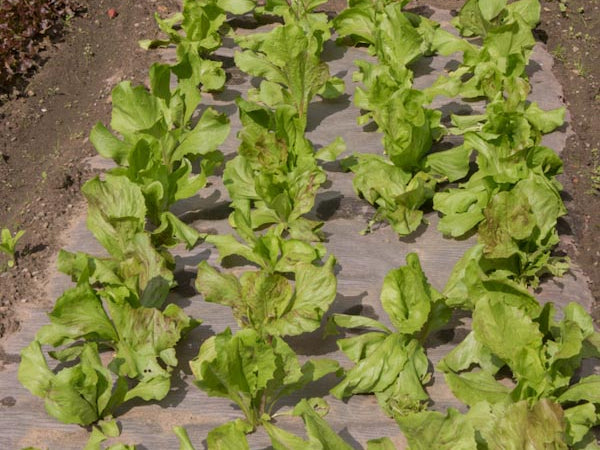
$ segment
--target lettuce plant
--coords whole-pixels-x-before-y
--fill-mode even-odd
[[[145,49],[176,45],[177,63],[170,68],[177,75],[181,89],[195,91],[200,83],[204,90],[213,91],[222,89],[226,80],[226,75],[221,62],[209,58],[210,54],[222,45],[222,35],[227,31],[226,21],[228,12],[235,14],[243,14],[252,10],[255,6],[255,0],[184,0],[182,11],[162,20],[156,13],[155,19],[161,31],[167,35],[168,39],[148,40],[140,40],[140,45]]]
[[[240,327],[253,329],[268,340],[273,336],[295,335],[316,330],[320,326],[322,318],[335,298],[337,285],[334,273],[335,258],[331,255],[323,265],[320,261],[326,254],[322,245],[314,246],[301,240],[281,238],[273,228],[262,235],[254,234],[239,210],[233,214],[239,225],[247,224],[237,229],[246,242],[241,242],[230,235],[207,236],[207,241],[215,245],[219,253],[219,261],[235,254],[258,266],[258,270],[247,270],[238,276],[217,271],[204,261],[199,264],[196,287],[206,301],[222,304],[231,308],[235,319]]]
[[[50,323],[39,330],[33,343],[22,352],[23,361],[19,369],[19,380],[34,394],[44,398],[50,414],[62,421],[87,425],[110,414],[121,403],[137,396],[146,400],[165,398],[169,390],[171,373],[177,362],[174,347],[185,334],[200,323],[189,317],[176,305],[170,304],[163,308],[168,293],[174,283],[169,260],[153,247],[150,236],[144,229],[146,221],[146,209],[141,189],[125,177],[107,174],[105,182],[96,178],[85,184],[83,191],[88,200],[88,228],[111,255],[103,259],[82,253],[61,252],[59,256],[59,268],[73,278],[78,285],[64,292],[49,314]],[[60,362],[78,361],[76,370],[72,368],[61,369],[56,374],[49,369],[41,350],[41,345],[50,345],[56,349],[49,354]],[[79,388],[84,398],[90,390],[87,410],[68,399],[77,395]],[[108,348],[113,350],[113,357],[107,367],[100,363],[100,352]],[[48,374],[48,382],[44,384],[35,381],[34,371]],[[135,380],[132,386],[127,384],[128,379]]]
[[[222,154],[216,149],[229,135],[229,123],[226,117],[208,108],[193,127],[189,127],[189,121],[200,100],[198,90],[188,91],[179,86],[172,92],[169,85],[171,70],[167,65],[154,64],[150,72],[150,92],[141,86],[133,88],[128,81],[120,84],[112,91],[113,107],[111,128],[124,138],[120,139],[99,123],[93,129],[90,138],[100,155],[114,160],[120,167],[109,170],[111,174],[126,176],[142,188],[149,221],[158,227],[153,236],[157,245],[170,246],[178,242],[184,242],[190,249],[201,239],[197,232],[169,212],[169,208],[177,201],[194,195],[205,186],[207,177],[222,160]],[[192,164],[195,160],[200,163],[200,173],[193,175]]]
[[[489,433],[496,434],[509,425],[502,422],[514,420],[507,415],[512,409],[515,414],[537,415],[545,410],[544,427],[552,427],[555,434],[533,436],[536,440],[555,439],[565,448],[593,440],[590,428],[600,423],[599,406],[600,398],[594,394],[600,384],[600,377],[593,375],[579,379],[577,372],[583,359],[600,357],[600,334],[595,331],[591,317],[577,304],[571,303],[564,308],[564,318],[557,323],[554,319],[555,310],[551,302],[539,308],[533,314],[515,304],[508,304],[505,299],[483,297],[477,304],[473,313],[473,331],[439,363],[438,367],[444,372],[446,381],[455,395],[462,401],[471,407],[471,420],[479,420],[486,409],[495,416],[494,421],[501,421]],[[521,440],[525,438],[525,430],[516,428]],[[510,373],[510,384],[504,379]]]
[[[274,406],[279,399],[330,373],[338,371],[337,361],[327,359],[309,360],[301,366],[296,355],[283,339],[276,336],[266,340],[256,331],[247,327],[233,335],[229,329],[207,340],[202,344],[197,358],[189,363],[196,379],[195,384],[210,395],[228,398],[237,404],[241,410],[250,431],[260,424],[271,419]]]
[[[422,92],[413,88],[413,74],[408,65],[430,51],[437,26],[424,18],[415,18],[401,10],[406,2],[386,4],[382,2],[357,2],[335,21],[339,34],[350,36],[359,41],[368,43],[371,53],[378,57],[378,62],[356,61],[359,70],[353,77],[365,87],[357,87],[355,93],[355,104],[367,113],[359,118],[359,124],[363,125],[373,120],[383,134],[382,141],[386,157],[369,155],[356,155],[345,163],[345,167],[355,173],[353,185],[356,192],[378,209],[374,220],[386,219],[399,235],[411,234],[421,223],[423,214],[420,208],[433,197],[435,187],[438,182],[449,178],[454,180],[467,174],[468,162],[462,149],[437,155],[428,160],[427,156],[433,143],[443,135],[443,128],[440,123],[441,112],[425,108],[429,98]],[[360,36],[354,34],[355,29],[361,31]]]
[[[446,305],[443,296],[430,286],[421,268],[417,254],[408,254],[406,266],[390,271],[385,277],[381,293],[381,303],[395,329],[390,329],[382,323],[367,317],[336,314],[330,318],[330,329],[336,325],[346,328],[361,328],[374,330],[354,337],[338,339],[338,346],[356,365],[346,373],[344,380],[332,389],[331,393],[338,398],[344,398],[354,394],[374,393],[383,409],[390,415],[403,415],[424,409],[429,398],[423,386],[428,383],[431,377],[429,365],[424,346],[427,336],[444,325],[450,319],[451,311]]]
[[[544,112],[535,103],[527,104],[525,99],[527,91],[522,92],[514,85],[506,98],[500,93],[488,104],[485,115],[464,116],[454,116],[453,120],[457,127],[453,132],[464,135],[463,149],[476,152],[477,169],[466,182],[454,188],[436,193],[433,199],[433,207],[443,214],[437,228],[444,233],[458,238],[477,226],[479,240],[484,246],[482,257],[495,262],[496,269],[507,271],[507,276],[535,285],[544,273],[562,274],[566,267],[566,261],[551,256],[552,249],[559,242],[556,227],[557,219],[567,212],[559,195],[561,186],[555,178],[562,170],[562,161],[552,150],[540,145],[542,134],[552,131],[563,123],[564,108]]]
[[[232,200],[232,208],[246,211],[250,207],[251,227],[255,229],[268,225],[275,225],[278,234],[289,234],[292,238],[315,242],[321,238],[319,231],[322,223],[302,217],[313,208],[316,194],[319,188],[326,180],[326,173],[317,163],[316,158],[327,160],[334,159],[339,152],[344,150],[343,144],[338,140],[315,153],[312,144],[304,136],[304,125],[296,110],[291,105],[280,105],[274,110],[239,98],[237,102],[243,127],[238,136],[241,141],[238,155],[226,164],[223,179]],[[234,227],[241,227],[236,218],[242,216],[232,215],[230,219]]]
[[[327,64],[319,60],[323,42],[294,22],[275,28],[270,32],[238,37],[236,41],[245,51],[235,53],[235,63],[243,71],[254,76],[264,78],[258,91],[249,91],[249,99],[260,101],[271,107],[282,105],[291,105],[297,111],[302,129],[306,127],[308,104],[317,93],[326,98],[336,97],[344,91],[343,81],[330,76]]]

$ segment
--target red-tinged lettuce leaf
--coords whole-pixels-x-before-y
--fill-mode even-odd
[[[560,405],[548,399],[542,399],[530,405],[526,400],[507,405],[500,404],[490,405],[487,419],[482,403],[480,410],[471,410],[468,415],[485,442],[490,449],[516,448],[549,448],[566,450],[564,414]]]
[[[240,278],[240,284],[241,288],[237,306],[234,310],[234,315],[239,322],[244,326],[248,326],[260,332],[267,327],[273,318],[279,317],[284,314],[292,300],[293,294],[293,288],[287,279],[283,276],[279,274],[272,274],[262,271],[250,271],[244,273]]]
[[[242,274],[239,279],[230,274],[222,274],[204,262],[199,264],[196,287],[207,301],[219,303],[231,307],[236,320],[241,327],[251,327],[266,336],[275,336],[296,335],[315,330],[319,327],[323,316],[336,296],[336,280],[333,270],[335,259],[331,256],[323,266],[317,266],[301,260],[313,260],[319,254],[300,241],[282,246],[286,261],[280,260],[274,266],[294,273],[295,279],[293,286],[286,277],[279,273],[273,273],[267,270],[249,271]],[[237,247],[247,248],[232,238],[230,241],[234,246],[233,250],[239,254]],[[226,251],[225,242],[218,238],[222,250]],[[275,242],[274,251],[279,249],[280,242]],[[281,257],[278,250],[274,257]]]
[[[465,415],[451,408],[446,415],[433,411],[422,412],[402,417],[396,419],[408,441],[410,448],[426,450],[432,448],[451,450],[458,448],[475,450],[483,445],[490,449],[502,449],[543,448],[568,449],[564,438],[565,428],[562,409],[559,405],[547,399],[543,399],[531,405],[526,401],[507,404],[490,404],[486,402],[480,402],[473,406]]]
[[[531,211],[531,205],[528,198],[513,191],[503,191],[494,196],[484,211],[485,219],[481,223],[478,229],[479,233],[479,240],[484,246],[485,257],[499,259],[504,258],[508,259],[520,251],[519,242],[529,238],[533,233],[536,223],[535,218]]]
[[[433,411],[425,411],[403,416],[395,417],[411,449],[420,450],[428,450],[434,448],[438,449],[451,450],[459,448],[462,449],[476,450],[477,446],[474,427],[465,416],[454,409],[450,408],[445,416],[439,412]]]
[[[539,247],[543,247],[548,240],[552,241],[552,245],[556,244],[558,239],[554,238],[557,219],[562,216],[567,212],[556,185],[546,177],[531,171],[528,178],[520,181],[514,188],[515,194],[528,199],[531,206],[531,212],[534,216],[539,232],[536,243]]]
[[[107,306],[119,335],[119,339],[115,344],[116,355],[110,366],[120,375],[136,378],[143,384],[149,383],[156,387],[163,386],[154,392],[148,389],[138,395],[145,399],[162,399],[170,387],[170,372],[177,364],[174,348],[183,335],[201,323],[189,317],[177,305],[169,304],[162,313],[159,309],[141,307],[133,308],[126,302],[108,302]],[[141,387],[137,387],[137,391],[141,391]]]
[[[235,53],[235,63],[242,71],[281,85],[289,98],[288,103],[294,106],[306,124],[306,114],[309,102],[321,89],[330,77],[327,64],[320,61],[320,41],[313,36],[307,33],[299,24],[291,22],[283,26],[277,27],[268,33],[262,34],[260,42],[254,37],[251,42],[242,37],[237,40],[242,47],[251,49]],[[270,105],[275,106],[272,101],[267,100]]]

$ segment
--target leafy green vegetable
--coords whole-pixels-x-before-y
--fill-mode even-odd
[[[557,414],[560,436],[563,432],[563,411],[570,411],[564,415],[569,430],[569,445],[582,441],[591,427],[598,423],[599,418],[590,413],[600,402],[600,397],[594,395],[598,376],[592,376],[577,380],[576,372],[584,358],[597,355],[600,349],[590,316],[578,304],[570,303],[564,310],[564,319],[556,323],[553,318],[554,309],[552,304],[548,304],[532,313],[516,305],[510,305],[501,297],[491,298],[483,297],[477,302],[473,316],[473,332],[439,363],[438,368],[445,372],[446,380],[455,395],[474,409],[482,402],[501,405],[512,404],[508,408],[517,408],[520,403],[542,399],[548,407],[540,405],[540,413]],[[511,379],[509,384],[500,382],[500,369],[506,366],[510,371]],[[572,410],[570,406],[579,402],[581,408]],[[544,419],[548,426],[555,419]],[[520,409],[518,414],[525,413]]]
[[[155,63],[150,72],[151,90],[147,91],[142,85],[134,88],[127,82],[120,83],[112,92],[113,108],[111,128],[123,136],[122,140],[115,136],[99,122],[93,130],[90,137],[99,154],[115,160],[121,167],[113,169],[108,173],[125,176],[141,187],[149,221],[158,226],[154,239],[162,239],[161,245],[170,245],[182,241],[192,248],[199,239],[199,234],[168,212],[171,205],[177,201],[195,195],[206,183],[206,178],[223,159],[217,148],[229,135],[229,123],[226,117],[208,108],[193,127],[187,126],[200,100],[199,94],[180,85],[172,92],[170,88],[171,67]],[[200,161],[201,173],[192,175],[192,161]],[[167,234],[165,230],[171,231],[176,240]]]
[[[325,449],[333,449],[348,450],[352,448],[345,442],[339,436],[315,410],[308,401],[304,399],[299,402],[295,407],[293,411],[294,415],[300,416],[304,422],[309,439],[308,443],[313,446]]]
[[[523,20],[530,28],[535,27],[539,21],[540,13],[540,3],[536,0],[523,0],[512,2],[508,5],[506,0],[467,0],[461,9],[457,17],[453,20],[453,24],[460,30],[461,34],[468,36],[478,35],[485,36],[491,31],[502,25],[509,24],[519,19]]]
[[[224,158],[217,149],[229,134],[229,119],[209,108],[194,120],[202,90],[221,90],[226,77],[219,61],[209,59],[228,30],[227,13],[279,16],[285,22],[268,32],[234,38],[244,50],[234,56],[239,68],[263,81],[245,100],[237,99],[242,125],[239,154],[227,164],[223,178],[232,200],[230,222],[236,234],[205,238],[218,249],[219,260],[236,255],[257,266],[238,275],[200,263],[195,287],[207,301],[229,306],[241,330],[234,335],[229,329],[205,341],[191,365],[198,386],[210,395],[232,399],[245,416],[211,430],[206,440],[209,449],[249,448],[246,435],[262,424],[276,449],[351,448],[323,419],[323,399],[301,400],[290,413],[304,420],[307,441],[271,423],[278,400],[329,374],[341,372],[334,360],[301,361],[282,337],[316,330],[336,295],[335,260],[320,242],[322,223],[305,218],[327,176],[316,160],[333,161],[346,149],[341,137],[317,151],[305,136],[308,106],[316,94],[330,99],[344,92],[344,81],[332,76],[320,56],[331,35],[328,16],[315,10],[324,0],[269,0],[258,8],[253,0],[183,0],[183,12],[156,21],[169,40],[145,41],[146,48],[176,44],[177,63],[151,66],[149,89],[123,82],[114,89],[111,131],[99,122],[90,136],[99,153],[120,165],[83,186],[89,205],[88,228],[109,253],[105,258],[61,251],[58,266],[78,284],[61,295],[33,342],[23,350],[18,380],[43,400],[49,413],[63,422],[90,425],[111,414],[119,404],[134,398],[161,399],[169,392],[171,372],[178,363],[175,346],[198,323],[166,299],[174,283],[174,259],[166,249],[183,242],[190,249],[205,237],[169,211],[176,202],[195,195]],[[358,124],[374,121],[382,135],[385,155],[356,154],[342,162],[354,175],[354,190],[378,209],[374,220],[386,219],[399,234],[409,234],[423,223],[422,207],[430,202],[442,214],[439,229],[456,238],[477,230],[479,242],[456,265],[442,295],[430,286],[414,253],[407,256],[407,265],[386,274],[380,297],[392,328],[368,317],[335,314],[326,326],[329,334],[341,327],[363,329],[364,333],[337,341],[339,347],[355,365],[331,391],[338,398],[373,392],[386,413],[396,419],[412,448],[596,448],[591,428],[600,424],[600,376],[580,376],[582,360],[600,357],[600,338],[589,315],[579,305],[569,304],[557,322],[553,304],[540,305],[528,290],[545,274],[562,274],[567,260],[551,255],[558,240],[556,220],[566,212],[560,196],[561,158],[540,143],[542,136],[563,124],[564,109],[545,111],[527,100],[530,88],[525,71],[535,41],[531,30],[539,20],[540,6],[537,0],[467,0],[454,22],[463,36],[482,36],[470,42],[442,29],[437,23],[402,9],[409,1],[351,0],[348,8],[333,21],[341,41],[365,44],[378,63],[357,61],[355,104],[364,111]],[[473,330],[438,365],[454,395],[469,407],[468,413],[426,411],[429,399],[425,387],[432,377],[424,344],[428,336],[448,321],[453,307],[473,312]],[[462,52],[461,66],[422,91],[414,88],[411,63],[435,52],[445,55]],[[452,129],[441,126],[441,112],[429,107],[437,95],[487,100],[485,114],[452,117]],[[86,449],[97,449],[108,436],[119,435],[115,421],[94,426]],[[463,136],[465,142],[448,150],[432,152],[432,144],[446,133]],[[12,256],[17,239],[3,229],[1,249]],[[183,450],[194,448],[183,427],[174,427]],[[368,442],[371,450],[395,448],[388,438]],[[48,355],[64,364],[51,371],[41,345],[53,346]],[[446,182],[463,182],[435,194],[437,187]],[[118,443],[113,449],[131,448]]]
[[[251,431],[251,427],[246,423],[239,419],[238,419],[215,428],[208,433],[207,440],[208,449],[215,450],[231,450],[235,449],[250,450],[245,434]]]
[[[397,332],[393,332],[373,319],[359,318],[335,314],[330,320],[338,326],[375,328],[376,330],[354,337],[338,340],[338,347],[356,364],[346,375],[343,381],[331,390],[332,394],[341,399],[351,394],[366,393],[375,393],[381,405],[388,414],[395,416],[421,410],[429,397],[422,387],[430,380],[429,365],[423,344],[428,334],[444,325],[450,317],[450,311],[444,304],[443,297],[431,287],[422,271],[417,254],[408,254],[406,266],[392,271],[386,276],[381,294],[382,304]]]
[[[464,117],[453,116],[453,120],[457,127],[455,133],[464,133],[464,148],[476,151],[478,169],[469,180],[458,187],[434,194],[433,207],[444,215],[438,225],[439,230],[454,237],[462,236],[477,226],[480,241],[484,246],[483,257],[488,261],[487,265],[499,268],[508,276],[535,286],[540,276],[549,273],[560,275],[566,268],[566,261],[551,256],[552,249],[559,242],[555,228],[558,218],[567,212],[559,195],[561,187],[554,177],[562,171],[562,161],[552,150],[539,145],[542,134],[553,130],[563,122],[564,110],[542,111],[535,103],[527,105],[525,101],[525,93],[512,88],[507,99],[500,93],[488,104],[485,115]]]
[[[184,427],[178,426],[173,427],[173,431],[176,435],[180,442],[179,450],[195,450],[188,435],[188,434]]]
[[[54,308],[49,315],[52,324],[43,326],[37,333],[37,340],[42,344],[48,344],[55,347],[71,345],[64,350],[50,352],[52,356],[62,361],[66,361],[78,356],[88,343],[81,344],[80,339],[101,343],[113,349],[114,355],[108,367],[119,376],[138,380],[137,384],[124,393],[124,401],[137,397],[145,399],[162,399],[168,393],[170,386],[170,373],[177,364],[174,347],[183,335],[200,323],[184,314],[180,308],[173,304],[168,305],[163,311],[134,304],[136,297],[124,286],[108,286],[98,292],[94,291],[90,286],[82,283],[78,287],[68,290],[58,299]]]
[[[500,404],[491,405],[486,402],[479,403],[463,415],[453,409],[449,409],[446,415],[436,411],[425,411],[396,419],[407,439],[411,449],[427,449],[432,448],[447,449],[462,448],[467,449],[488,448],[492,449],[509,448],[548,448],[567,449],[564,437],[563,411],[558,404],[544,398],[530,406],[525,400],[510,405]]]
[[[436,184],[446,178],[454,179],[465,175],[468,170],[468,162],[463,151],[447,152],[443,155],[427,157],[433,142],[441,137],[443,129],[440,124],[441,113],[424,107],[429,100],[425,93],[412,88],[413,74],[407,65],[430,51],[437,26],[424,18],[407,14],[401,10],[405,2],[385,4],[385,2],[357,2],[336,19],[336,25],[340,34],[350,36],[357,41],[369,43],[371,52],[378,57],[379,62],[356,61],[359,70],[353,77],[365,87],[357,87],[355,94],[355,104],[367,113],[359,118],[359,124],[363,125],[373,120],[383,134],[382,142],[390,164],[382,157],[371,155],[356,155],[344,165],[355,173],[353,184],[356,192],[378,209],[374,220],[386,219],[400,236],[410,234],[422,223],[423,212],[419,209],[432,198]]]
[[[254,329],[245,329],[238,331],[234,336],[228,328],[227,330],[205,341],[202,345],[198,355],[190,364],[196,380],[195,384],[209,395],[228,398],[237,404],[244,414],[245,420],[252,429],[263,421],[270,419],[274,407],[279,399],[330,373],[338,371],[338,363],[332,360],[309,360],[301,366],[295,353],[282,339],[276,336],[266,341]]]
[[[168,254],[156,250],[149,235],[144,231],[146,210],[140,188],[125,177],[107,174],[105,182],[95,178],[84,184],[83,192],[88,201],[88,227],[97,239],[110,254],[110,258],[98,258],[80,253],[76,254],[61,252],[59,256],[59,268],[77,281],[84,277],[93,283],[126,285],[131,291],[136,293],[141,302],[148,306],[159,306],[163,304],[170,288],[174,286],[173,275],[170,269],[172,263]]]
[[[73,254],[62,251],[59,256],[59,268],[71,276],[78,283],[77,287],[67,290],[57,301],[50,315],[51,324],[41,328],[36,336],[39,342],[57,347],[66,345],[70,346],[51,352],[51,356],[65,362],[80,357],[88,341],[98,342],[113,349],[115,353],[109,367],[118,377],[117,385],[124,385],[126,377],[138,380],[132,388],[121,386],[122,396],[119,401],[125,401],[135,397],[147,399],[162,399],[170,389],[170,373],[177,364],[174,347],[184,334],[199,323],[186,315],[175,305],[169,305],[162,311],[156,308],[162,307],[174,279],[164,255],[155,250],[148,235],[144,230],[146,209],[140,188],[125,177],[108,174],[104,182],[95,177],[83,187],[89,203],[88,227],[110,254],[110,258],[98,258],[82,253]],[[105,413],[98,410],[99,418]],[[55,415],[64,414],[56,410]],[[69,405],[61,405],[67,410]]]
[[[226,80],[226,76],[221,62],[207,58],[211,53],[222,45],[221,35],[226,28],[226,13],[243,14],[252,10],[255,6],[255,2],[251,0],[205,0],[201,2],[190,0],[184,0],[182,11],[162,20],[156,13],[155,19],[161,31],[167,35],[168,39],[146,40],[140,41],[140,45],[147,49],[167,46],[171,44],[176,44],[177,63],[172,68],[173,72],[177,75],[181,88],[189,92],[194,92],[200,83],[205,91],[221,90]]]
[[[123,378],[117,378],[116,387],[113,391],[113,378],[109,370],[103,366],[99,356],[97,344],[91,342],[83,344],[80,354],[80,361],[74,366],[62,369],[56,374],[48,367],[39,342],[34,340],[29,346],[22,350],[18,376],[19,381],[33,394],[44,399],[47,413],[65,423],[73,423],[83,425],[88,425],[107,415],[111,414],[113,408],[123,400],[127,388]]]
[[[99,422],[96,426],[93,426],[90,436],[84,450],[101,450],[101,443],[107,439],[113,437],[118,437],[120,434],[120,430],[118,425],[115,420],[104,420]],[[106,450],[135,450],[135,445],[115,444],[106,447]]]
[[[259,91],[254,93],[249,93],[250,98],[259,100],[272,108],[282,104],[292,105],[298,113],[302,126],[306,128],[306,116],[308,105],[313,97],[327,88],[326,84],[330,79],[328,67],[326,63],[320,61],[321,41],[305,31],[301,26],[295,23],[289,23],[283,26],[277,27],[270,32],[241,37],[237,37],[237,42],[245,51],[235,53],[235,63],[243,71],[255,76],[264,78]],[[343,83],[339,89],[343,92]]]
[[[232,308],[234,317],[240,326],[252,328],[264,336],[276,336],[295,335],[316,330],[320,326],[323,315],[336,297],[336,281],[332,270],[335,260],[332,256],[324,266],[316,266],[306,262],[299,262],[289,271],[294,274],[295,282],[293,287],[283,274],[264,271],[248,271],[242,274],[239,279],[232,275],[219,273],[205,262],[199,263],[196,284],[197,290],[204,295],[206,301],[219,303]]]
[[[531,16],[526,15],[528,21],[518,12],[511,14],[509,19],[497,25],[491,26],[480,17],[469,24],[474,32],[484,34],[482,47],[466,44],[450,34],[441,32],[437,33],[432,46],[444,54],[450,54],[459,51],[463,51],[463,64],[447,76],[442,76],[430,87],[424,91],[430,96],[440,95],[453,96],[460,95],[464,98],[475,98],[484,96],[491,100],[504,91],[512,88],[527,92],[529,88],[525,71],[535,40],[531,30],[539,20],[539,2],[535,0],[522,0],[516,3],[537,5],[537,16],[534,8],[525,8],[531,12]],[[464,5],[462,17],[476,18],[477,14],[472,12],[473,8],[480,0],[470,0]]]
[[[255,229],[270,224],[276,224],[278,233],[288,232],[292,238],[313,241],[321,239],[318,231],[322,224],[302,217],[312,209],[317,190],[327,180],[324,171],[317,164],[312,144],[304,137],[304,127],[298,114],[294,108],[288,105],[280,105],[274,111],[256,104],[238,98],[237,103],[240,110],[240,118],[244,127],[238,136],[241,141],[239,155],[227,163],[224,174],[224,182],[232,199],[232,207],[243,212],[242,216],[232,215],[233,226],[238,228],[244,225],[237,220],[244,219],[249,207],[251,229]]]
[[[386,219],[398,234],[403,235],[411,234],[423,221],[423,213],[419,208],[434,195],[435,180],[425,173],[420,171],[412,178],[410,172],[406,172],[378,155],[360,154],[345,162],[346,167],[354,172],[353,186],[356,193],[362,195],[368,202],[377,207],[377,213],[374,220]]]

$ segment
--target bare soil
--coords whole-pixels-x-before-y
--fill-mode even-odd
[[[18,246],[17,266],[6,269],[7,259],[0,254],[0,337],[18,329],[17,313],[20,305],[29,302],[47,302],[55,300],[45,298],[44,287],[57,251],[63,244],[61,234],[73,216],[85,206],[79,188],[92,175],[84,160],[95,153],[88,139],[89,131],[96,121],[110,122],[110,91],[115,84],[128,78],[137,84],[145,81],[148,69],[157,56],[138,48],[137,40],[159,36],[152,16],[156,11],[163,16],[178,9],[177,0],[150,0],[143,2],[131,0],[81,0],[86,11],[66,23],[64,38],[43,53],[46,63],[31,79],[22,96],[11,99],[0,106],[0,226],[27,231]],[[562,178],[569,215],[561,225],[561,232],[574,235],[575,247],[565,249],[571,258],[586,271],[595,300],[594,318],[600,319],[600,213],[600,128],[594,126],[600,112],[600,0],[569,0],[566,12],[562,12],[559,1],[541,0],[543,9],[541,22],[535,33],[555,57],[555,74],[562,83],[575,134],[569,140],[564,152],[565,172]],[[456,10],[463,2],[459,0],[415,0],[411,6],[425,8],[432,6]],[[333,12],[346,6],[344,0],[331,0],[326,7]],[[107,14],[108,8],[117,8],[118,16],[112,19]]]

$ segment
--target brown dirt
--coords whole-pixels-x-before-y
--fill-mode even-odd
[[[144,2],[129,0],[80,1],[86,8],[86,12],[70,21],[63,41],[56,44],[43,55],[47,62],[31,80],[24,97],[10,100],[0,107],[0,227],[27,230],[18,246],[17,267],[2,271],[6,259],[0,254],[0,336],[18,329],[15,311],[25,302],[45,302],[43,287],[55,254],[62,244],[59,238],[70,218],[84,206],[79,188],[91,175],[84,162],[94,151],[87,137],[92,126],[98,119],[108,124],[110,117],[110,90],[119,80],[130,79],[138,83],[146,80],[147,70],[157,56],[137,48],[137,39],[157,37],[157,29],[152,18],[155,11],[165,14],[177,9],[177,0],[155,0]],[[561,12],[559,1],[542,0],[543,14],[536,34],[556,57],[555,73],[564,87],[565,99],[572,115],[575,135],[570,138],[564,151],[565,173],[562,179],[569,213],[563,229],[574,234],[577,245],[569,254],[589,275],[596,305],[600,305],[600,238],[600,191],[593,181],[593,171],[598,170],[598,186],[600,178],[600,132],[593,122],[600,114],[600,37],[597,31],[600,27],[600,0],[569,0],[566,14]],[[463,2],[459,0],[417,0],[412,6],[433,6],[455,10]],[[328,6],[333,10],[345,6],[343,0],[332,0]],[[108,18],[107,9],[116,7],[119,15],[113,19]],[[600,311],[596,307],[595,318],[600,318]]]
[[[538,27],[541,37],[547,36],[546,45],[555,58],[555,74],[563,86],[566,103],[572,117],[572,124],[575,134],[568,140],[566,148],[562,155],[564,160],[564,174],[561,180],[564,185],[566,202],[569,212],[566,222],[575,236],[576,247],[570,256],[584,269],[590,280],[590,288],[595,300],[593,313],[596,323],[600,322],[600,136],[600,129],[595,122],[600,116],[600,0],[569,0],[566,13],[561,12],[559,2],[543,1],[542,22]]]

